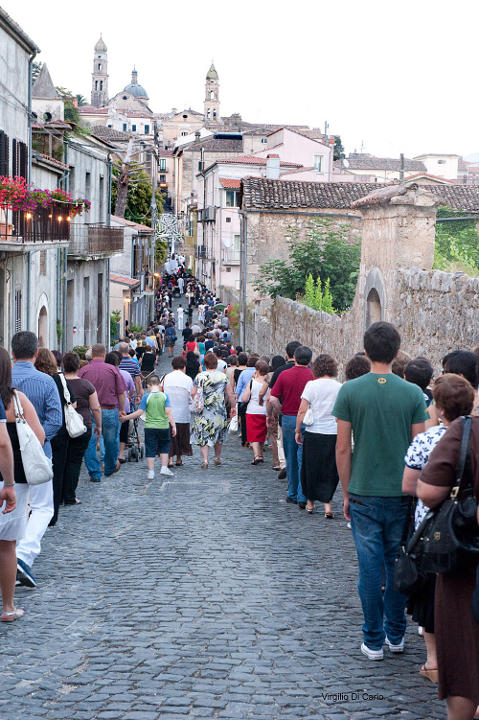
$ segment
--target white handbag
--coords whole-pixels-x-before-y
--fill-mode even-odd
[[[38,485],[52,480],[53,476],[53,471],[52,460],[46,456],[40,443],[37,437],[25,419],[22,406],[19,398],[15,390],[13,398],[17,432],[24,471],[28,484],[33,485]]]
[[[234,433],[238,432],[239,423],[238,422],[238,417],[236,414],[230,421],[228,426],[228,430],[230,433]]]
[[[64,396],[66,403],[64,408],[65,424],[68,435],[72,438],[77,438],[87,432],[87,429],[84,423],[82,416],[76,411],[71,402],[70,394],[63,373],[59,373],[59,376],[62,383]]]
[[[309,405],[308,409],[305,414],[303,421],[303,425],[309,426],[313,424],[314,422],[314,417],[312,409],[310,405]]]

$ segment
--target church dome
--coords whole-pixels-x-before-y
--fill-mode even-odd
[[[132,72],[132,76],[131,83],[124,87],[124,92],[127,92],[137,98],[145,99],[149,100],[146,90],[138,82],[137,72],[135,68]]]
[[[96,44],[94,48],[95,52],[107,52],[107,47],[102,37],[102,35],[100,35],[100,37]]]
[[[218,74],[215,68],[213,63],[212,63],[206,77],[207,80],[218,80]]]

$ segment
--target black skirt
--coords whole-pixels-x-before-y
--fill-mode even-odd
[[[407,611],[412,617],[413,621],[422,627],[429,633],[434,633],[434,619],[436,574],[428,574],[421,586],[416,592],[410,595],[407,606]]]
[[[183,455],[192,456],[192,448],[190,442],[190,423],[176,423],[176,435],[170,439],[170,449],[169,453],[170,457],[177,455]]]
[[[336,435],[313,433],[305,431],[303,442],[303,450],[301,472],[301,482],[303,493],[308,500],[329,503],[334,495],[339,479],[336,466],[335,454],[336,442]]]

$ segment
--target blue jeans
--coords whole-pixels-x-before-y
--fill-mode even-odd
[[[300,479],[302,456],[302,445],[298,445],[295,440],[296,416],[282,415],[282,422],[283,446],[286,459],[286,467],[288,483],[288,489],[287,496],[291,499],[305,504],[307,500],[302,491]],[[304,426],[302,426],[302,432],[304,432]]]
[[[396,497],[370,497],[351,494],[350,499],[351,526],[357,553],[359,569],[359,578],[358,589],[364,616],[363,634],[365,644],[372,650],[381,650],[386,634],[391,643],[398,644],[402,641],[406,627],[405,608],[408,597],[394,590],[393,583],[394,563],[399,550],[402,533],[409,504],[408,498]],[[385,584],[384,596],[380,587]]]
[[[102,409],[102,436],[104,443],[104,469],[105,475],[111,475],[115,471],[118,460],[119,450],[119,434],[120,424],[117,409]],[[92,435],[84,457],[86,466],[91,477],[96,479],[100,479],[102,474],[99,460],[96,452],[97,439],[93,432],[95,428],[95,424],[93,421],[92,430]]]

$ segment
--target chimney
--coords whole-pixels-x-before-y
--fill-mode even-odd
[[[268,154],[266,160],[266,177],[270,179],[279,179],[280,175],[280,156],[276,154]]]
[[[198,130],[196,131],[195,132],[195,137],[198,141],[200,139],[201,135],[199,130]]]

